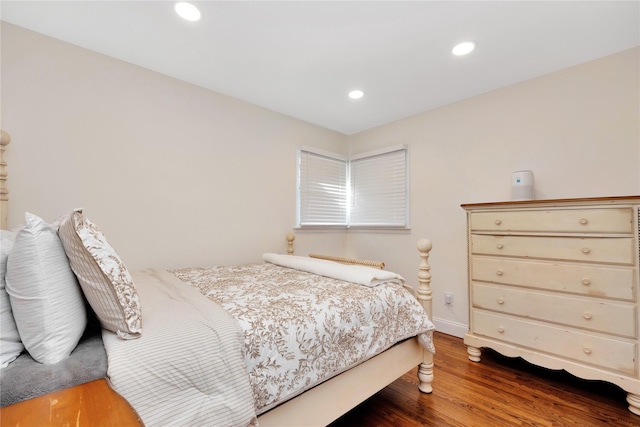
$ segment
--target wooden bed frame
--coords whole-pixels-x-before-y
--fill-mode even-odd
[[[433,355],[420,345],[417,338],[410,338],[353,368],[334,377],[258,416],[259,426],[292,426],[327,425],[403,375],[418,366],[419,390],[425,393],[432,393],[433,369]],[[105,413],[109,413],[108,425],[141,425],[140,419],[127,402],[108,386],[108,380],[99,380],[90,383],[35,398],[2,408],[0,414],[3,425],[23,425],[27,422],[33,425],[46,426],[64,425],[72,422],[76,425],[96,425],[97,420],[105,426]],[[419,239],[417,246],[420,259],[416,297],[431,319],[432,317],[432,298],[430,266],[428,260],[432,245],[428,239]],[[6,164],[3,158],[4,149],[11,139],[7,132],[1,131],[0,146],[0,224],[3,229],[7,226],[8,193],[5,183],[7,179]],[[338,262],[384,268],[383,262],[312,254],[313,257],[328,259]],[[287,253],[293,254],[294,235],[290,232],[287,237]],[[84,391],[91,385],[91,394]],[[65,405],[60,406],[61,398]]]
[[[432,393],[433,369],[433,354],[423,349],[415,337],[401,343],[351,369],[320,384],[298,396],[258,416],[259,426],[293,426],[326,425],[338,418],[418,365],[419,390],[425,393]],[[418,280],[417,298],[431,319],[432,313],[432,291],[430,287],[431,277],[428,259],[432,245],[428,239],[420,239],[417,246],[420,256]],[[384,263],[368,260],[362,260],[313,254],[313,257],[333,260],[338,262],[371,266],[382,268]],[[290,233],[287,237],[289,254],[293,254],[293,245],[294,235]]]
[[[8,197],[8,191],[6,187],[7,174],[6,167],[6,163],[4,160],[4,155],[5,147],[10,143],[11,139],[9,134],[3,130],[0,130],[0,228],[5,229],[7,228],[7,219]]]

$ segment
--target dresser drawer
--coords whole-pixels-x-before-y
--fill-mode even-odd
[[[610,238],[588,237],[565,237],[511,236],[471,234],[471,254],[479,254],[548,259],[553,259],[589,262],[616,263],[630,265],[634,265],[634,255],[633,238],[629,237]]]
[[[469,223],[471,231],[530,232],[609,233],[633,233],[633,208],[602,208],[600,209],[565,209],[475,212],[470,214]]]
[[[474,309],[472,313],[473,333],[513,344],[556,355],[560,357],[569,359],[636,376],[636,342],[606,337],[585,333],[575,329],[549,325],[539,322],[515,318],[507,315],[494,314]]]
[[[567,296],[550,293],[531,291],[503,286],[474,283],[472,302],[474,308],[479,308],[506,313],[522,317],[545,321],[631,338],[636,338],[636,327],[635,304],[615,303],[609,301],[605,303],[598,300]]]
[[[498,257],[489,257],[473,256],[471,260],[471,280],[506,284],[586,295],[596,297],[635,301],[635,270],[629,267],[609,267],[593,266],[586,264],[560,264],[551,262],[520,260]]]

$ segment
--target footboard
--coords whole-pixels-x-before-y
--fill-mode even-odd
[[[341,416],[409,371],[418,366],[419,391],[426,393],[432,393],[433,369],[433,354],[423,348],[417,337],[397,344],[384,352],[345,372],[258,416],[260,426],[291,426],[308,425],[311,421],[315,425],[327,425]],[[428,260],[432,245],[428,239],[420,239],[417,244],[420,260],[418,278],[419,282],[416,297],[430,317],[432,316],[432,298],[430,266]],[[295,238],[292,233],[287,236],[289,254],[293,254],[293,242]],[[358,260],[341,258],[337,262],[345,262],[358,264]],[[364,265],[374,266],[368,259]],[[323,256],[318,257],[329,259]]]
[[[432,248],[432,244],[430,240],[426,239],[419,239],[417,246],[420,256],[420,260],[418,277],[419,285],[417,291],[417,298],[420,303],[429,316],[432,320],[432,297],[430,265],[428,261],[430,252]],[[419,367],[418,374],[420,391],[427,393],[432,393],[432,382],[434,377],[433,370],[433,354],[423,349],[423,360]]]
[[[416,339],[410,339],[389,349],[375,357],[335,377],[278,406],[258,416],[259,426],[264,427],[272,426],[277,427],[311,425],[327,425],[346,413],[421,363],[425,351]]]

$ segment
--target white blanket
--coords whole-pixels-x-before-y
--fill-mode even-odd
[[[314,258],[290,255],[286,255],[273,253],[264,253],[263,260],[270,263],[282,266],[312,273],[323,276],[346,281],[370,287],[377,286],[384,283],[395,283],[403,285],[405,281],[403,277],[397,274],[392,272],[371,267],[355,265],[348,265],[342,264],[332,261]]]
[[[133,406],[147,427],[164,426],[246,426],[257,422],[251,388],[244,360],[243,334],[237,322],[223,309],[165,270],[148,270],[132,274],[142,306],[144,331],[141,337],[135,340],[123,340],[107,330],[102,333],[108,356],[108,375],[115,390]]]

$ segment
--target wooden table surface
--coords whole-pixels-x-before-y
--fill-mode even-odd
[[[0,409],[0,426],[5,427],[26,427],[81,426],[90,427],[103,426],[124,427],[143,426],[141,419],[128,402],[113,390],[105,379],[101,379],[24,401],[4,407]]]

